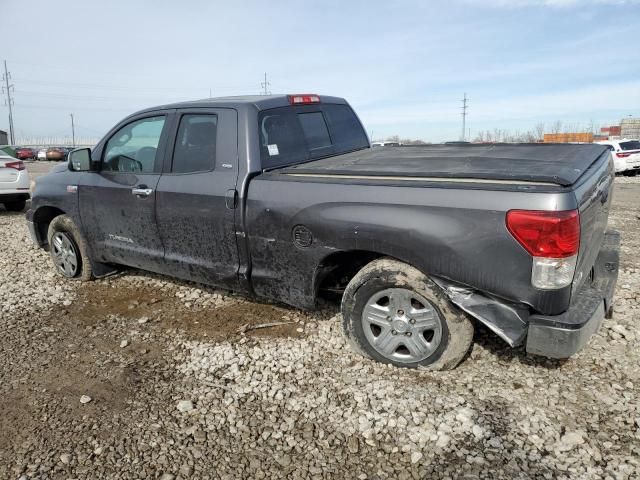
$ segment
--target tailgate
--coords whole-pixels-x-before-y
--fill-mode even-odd
[[[594,280],[593,267],[604,240],[612,197],[614,182],[614,168],[608,154],[605,154],[592,166],[578,185],[575,190],[580,216],[581,228],[580,247],[573,287],[574,292],[582,286],[584,282]]]

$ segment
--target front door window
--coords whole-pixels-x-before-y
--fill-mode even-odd
[[[157,116],[142,119],[125,125],[112,136],[106,145],[103,157],[102,171],[121,172],[151,173],[158,172],[156,156],[160,139],[165,122],[165,116]]]

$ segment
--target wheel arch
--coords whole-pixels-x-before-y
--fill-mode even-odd
[[[61,215],[65,215],[67,213],[58,207],[48,206],[41,206],[33,213],[33,220],[38,241],[40,245],[47,250],[49,248],[47,235],[49,226],[53,219]]]
[[[382,252],[371,250],[361,250],[341,250],[330,254],[322,258],[315,269],[313,279],[312,290],[316,299],[321,298],[332,300],[340,300],[346,286],[355,276],[359,271],[372,261],[382,258],[388,258],[402,262],[420,270],[420,267],[401,258],[397,258]]]

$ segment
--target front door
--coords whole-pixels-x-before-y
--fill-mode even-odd
[[[178,110],[176,114],[176,131],[168,142],[164,171],[159,181],[156,194],[158,227],[165,249],[165,263],[169,274],[188,279],[233,289],[237,286],[239,262],[235,231],[235,221],[237,197],[235,192],[238,170],[237,112],[232,109],[192,109]]]
[[[83,225],[94,254],[100,261],[116,263],[156,271],[161,270],[164,252],[155,217],[156,211],[156,189],[160,178],[170,114],[166,112],[157,112],[130,120],[112,134],[102,149],[100,170],[89,175],[86,183],[79,186],[80,212]]]

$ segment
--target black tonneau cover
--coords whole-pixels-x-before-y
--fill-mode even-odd
[[[608,149],[604,146],[595,144],[470,144],[468,145],[441,145],[386,147],[378,147],[308,162],[280,169],[281,173],[332,175],[429,177],[442,178],[460,178],[551,183],[564,186],[572,185]]]

